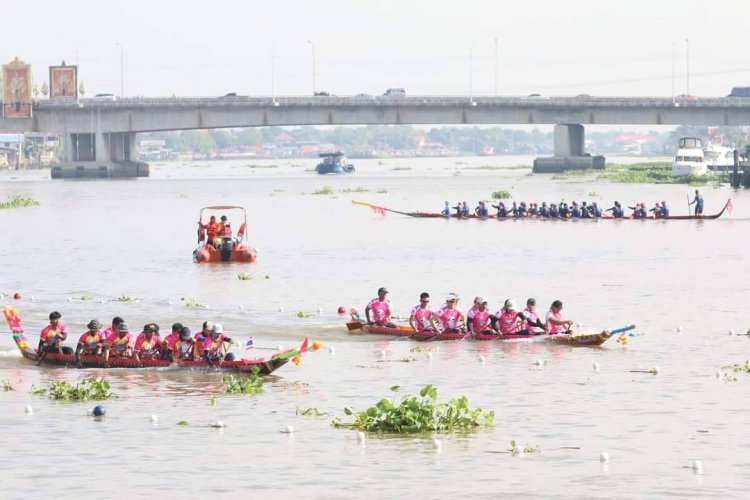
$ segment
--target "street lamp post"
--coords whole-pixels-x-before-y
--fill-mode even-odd
[[[469,102],[473,104],[473,46],[471,46],[469,53]]]
[[[672,42],[672,98],[673,104],[675,101],[675,44],[676,43]]]
[[[687,65],[686,69],[687,95],[690,95],[690,54],[689,39],[685,39],[686,45],[686,65]]]
[[[275,103],[275,49],[276,45],[274,41],[271,48],[271,89],[272,103]]]
[[[118,45],[120,49],[120,73],[121,87],[120,98],[124,97],[124,53],[122,44],[120,42],[116,42],[116,45]]]
[[[316,60],[315,47],[314,43],[310,40],[307,40],[307,43],[309,43],[311,47],[312,55],[312,77],[313,91],[313,95],[317,94],[316,93]]]
[[[494,79],[494,94],[496,98],[498,94],[498,38],[494,38],[494,45],[495,58],[494,62],[495,64]]]

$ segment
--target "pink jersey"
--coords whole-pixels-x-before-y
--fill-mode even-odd
[[[153,355],[158,348],[160,340],[158,336],[152,334],[151,339],[147,339],[145,335],[142,333],[136,338],[135,345],[135,351],[142,353],[146,355]]]
[[[119,353],[124,352],[128,346],[132,346],[133,340],[132,334],[129,332],[124,335],[121,338],[118,333],[115,333],[106,340],[111,349]]]
[[[489,310],[485,308],[485,310],[483,311],[476,310],[473,317],[472,324],[472,328],[474,332],[479,333],[484,332],[490,329],[490,314]]]
[[[225,340],[225,336],[223,334],[219,334],[215,339],[211,336],[205,337],[203,344],[203,350],[206,350],[213,354],[214,353],[219,352],[223,349]]]
[[[421,331],[429,329],[432,327],[432,318],[436,315],[429,307],[421,308],[419,304],[412,309],[411,316],[413,317],[418,331]]]
[[[555,325],[548,320],[553,319],[557,321],[562,321],[562,317],[561,312],[555,313],[551,309],[546,316],[546,321],[548,328],[548,333],[560,333],[564,331],[562,325]]]
[[[90,335],[88,330],[80,336],[78,343],[81,344],[86,351],[92,351],[97,349],[99,343],[105,343],[106,339],[101,331],[96,331],[94,335]]]
[[[529,311],[528,307],[523,310],[523,314],[526,318],[526,321],[523,326],[530,332],[537,332],[537,327],[533,325],[536,324],[539,318],[535,312]]]
[[[460,317],[461,319],[462,314],[459,310],[454,308],[453,309],[443,308],[439,314],[439,318],[443,330],[454,329],[458,328]]]
[[[519,329],[517,324],[518,320],[518,312],[515,311],[509,312],[507,310],[503,309],[501,314],[498,316],[498,320],[497,324],[499,332],[502,334],[509,334],[518,332]]]
[[[51,325],[47,325],[41,332],[40,338],[42,341],[46,341],[51,340],[55,337],[63,334],[67,336],[67,327],[63,322],[59,322],[56,329],[53,329]],[[62,342],[62,339],[59,340]]]
[[[165,344],[166,342],[167,349],[173,349],[175,344],[179,339],[179,333],[171,333],[171,334],[167,336],[164,340]]]
[[[111,327],[109,327],[101,332],[103,339],[109,344],[110,337],[111,339],[113,335],[117,336],[117,331]]]
[[[467,319],[473,319],[475,315],[478,311],[479,307],[477,304],[475,304],[468,310],[467,315]]]
[[[390,305],[390,301],[388,300],[381,301],[378,298],[372,299],[368,305],[370,309],[372,314],[371,318],[374,323],[380,324],[384,324],[390,321],[391,310]]]

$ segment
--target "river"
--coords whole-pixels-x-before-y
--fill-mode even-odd
[[[177,320],[195,329],[206,319],[217,321],[240,342],[253,335],[257,349],[237,354],[263,357],[278,346],[292,347],[308,337],[322,341],[322,349],[276,371],[259,395],[223,396],[220,374],[166,370],[120,371],[60,369],[22,362],[5,327],[0,330],[0,378],[16,390],[0,393],[2,498],[79,498],[121,493],[133,498],[273,495],[283,498],[505,497],[546,498],[742,497],[750,486],[747,430],[749,374],[739,373],[735,382],[716,376],[722,366],[750,359],[750,337],[735,335],[748,330],[750,191],[705,186],[706,213],[717,213],[731,196],[735,211],[714,221],[456,221],[415,219],[390,213],[385,218],[350,201],[358,200],[402,211],[440,211],[445,200],[475,202],[503,189],[519,201],[589,200],[604,204],[667,201],[673,215],[686,214],[690,186],[617,184],[586,178],[530,174],[528,157],[357,160],[356,174],[324,178],[313,173],[315,160],[269,160],[155,164],[150,178],[134,180],[50,181],[48,171],[0,172],[0,202],[18,194],[39,200],[39,207],[1,210],[0,285],[4,304],[15,304],[34,343],[51,310],[59,310],[75,339],[93,317],[105,324],[122,315],[134,330],[153,320],[165,331]],[[591,331],[636,323],[638,332],[624,346],[610,339],[602,348],[573,348],[543,343],[444,342],[438,345],[347,334],[339,307],[362,309],[380,286],[388,287],[395,311],[406,318],[423,290],[431,293],[435,307],[449,291],[459,293],[464,311],[476,294],[488,296],[493,311],[509,296],[519,303],[536,296],[542,314],[555,298],[564,301],[564,314]],[[495,426],[474,432],[439,435],[439,449],[431,436],[369,436],[363,444],[354,432],[330,427],[346,405],[361,410],[390,395],[389,386],[402,385],[402,394],[415,394],[428,383],[437,386],[440,401],[467,395],[471,406],[496,411]],[[250,242],[258,251],[257,264],[197,265],[191,259],[200,208],[220,204],[246,207]],[[109,412],[102,421],[86,416],[95,403],[60,403],[29,393],[59,378],[73,383],[88,375],[107,376],[117,396],[103,403]],[[542,451],[521,457],[507,453],[511,439]],[[296,408],[317,408],[324,416],[296,416]],[[241,221],[238,212],[227,212],[236,228]],[[228,426],[222,430],[207,426],[218,419]],[[242,270],[253,274],[250,280],[237,279]],[[189,300],[207,308],[184,307]],[[328,187],[334,194],[312,194]]]

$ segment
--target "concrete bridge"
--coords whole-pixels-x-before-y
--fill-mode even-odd
[[[650,98],[577,96],[573,97],[534,97],[438,97],[434,96],[280,97],[276,98],[237,96],[205,98],[132,98],[113,100],[81,99],[77,102],[42,100],[33,103],[33,119],[0,119],[0,130],[20,132],[56,132],[64,135],[65,163],[69,165],[112,164],[135,164],[136,134],[143,132],[258,126],[399,124],[455,124],[472,125],[509,124],[555,125],[555,159],[577,159],[586,167],[592,161],[584,152],[584,125],[674,125],[737,126],[750,125],[750,99],[732,97],[712,98]]]

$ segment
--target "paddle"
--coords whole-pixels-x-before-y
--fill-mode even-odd
[[[691,210],[690,208],[691,204],[689,199],[689,195],[687,193],[686,196],[688,204],[688,215],[690,215],[690,210]]]
[[[352,200],[352,204],[356,205],[360,205],[369,207],[377,213],[384,215],[384,211],[395,213],[402,215],[415,217],[414,213],[410,213],[394,210],[364,202]]]
[[[39,358],[37,362],[37,366],[39,366],[44,360],[48,352],[47,349],[47,343],[45,340],[44,342],[40,342],[40,348],[39,346],[38,354]],[[39,350],[41,350],[41,354],[39,354]]]

